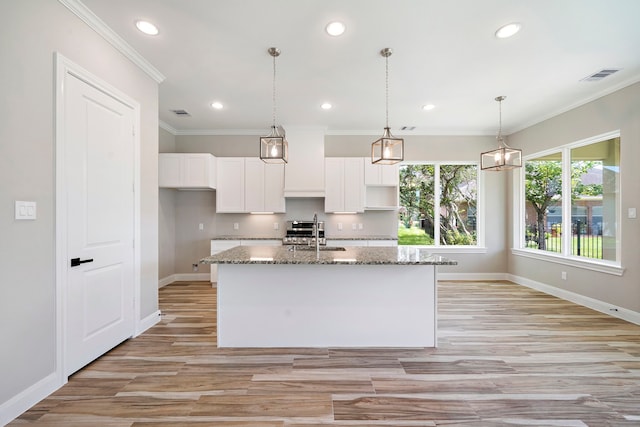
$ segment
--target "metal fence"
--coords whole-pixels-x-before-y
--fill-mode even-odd
[[[603,259],[603,249],[602,228],[600,223],[595,223],[591,224],[586,221],[578,220],[572,222],[571,238],[572,240],[572,255],[598,259]],[[527,248],[539,249],[542,245],[545,251],[562,253],[562,230],[560,224],[553,224],[543,233],[544,237],[544,245],[539,244],[537,240],[537,232],[536,225],[528,224],[525,237]]]

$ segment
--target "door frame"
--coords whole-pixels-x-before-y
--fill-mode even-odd
[[[55,220],[55,241],[56,337],[56,374],[60,385],[67,383],[64,363],[65,359],[66,317],[65,313],[67,293],[67,265],[69,258],[67,251],[67,213],[66,198],[67,184],[65,178],[66,167],[64,154],[66,146],[64,125],[65,121],[64,97],[65,93],[64,80],[69,75],[79,79],[131,108],[134,114],[134,157],[133,161],[134,189],[134,249],[133,253],[134,287],[133,297],[134,301],[134,324],[130,336],[135,336],[142,332],[140,319],[141,273],[141,173],[140,104],[128,95],[63,56],[58,51],[54,53],[55,72]]]

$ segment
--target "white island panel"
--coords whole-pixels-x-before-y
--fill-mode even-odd
[[[375,265],[269,264],[220,264],[218,274],[218,347],[436,347],[436,265]]]

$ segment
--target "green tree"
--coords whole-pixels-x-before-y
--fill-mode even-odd
[[[476,200],[476,181],[477,167],[472,165],[441,165],[440,173],[440,243],[448,245],[475,243],[475,232],[468,229],[465,217],[467,216],[469,207],[475,210]],[[400,219],[408,229],[414,220],[424,220],[425,226],[425,232],[433,238],[434,234],[435,214],[435,166],[431,164],[405,165],[400,168]]]
[[[546,161],[535,160],[526,162],[525,167],[525,198],[532,206],[536,213],[535,240],[539,249],[546,250],[545,227],[545,219],[548,208],[562,199],[562,166],[561,161],[550,160]],[[582,195],[593,195],[602,194],[602,185],[585,185],[581,183],[581,177],[594,166],[594,162],[588,161],[578,161],[572,163],[571,177],[572,181],[572,200]]]

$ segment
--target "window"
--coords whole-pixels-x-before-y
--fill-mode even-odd
[[[398,245],[466,246],[476,246],[478,242],[478,207],[478,164],[408,164],[400,167],[400,204],[398,234]]]
[[[619,245],[620,185],[620,139],[617,133],[565,146],[558,150],[531,157],[525,160],[523,183],[523,194],[524,208],[522,213],[523,237],[520,248],[581,261],[619,265],[620,253]]]

